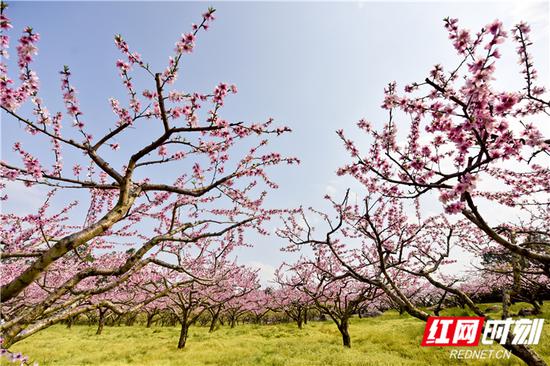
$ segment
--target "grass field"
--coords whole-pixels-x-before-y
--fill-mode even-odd
[[[435,365],[518,365],[523,364],[513,356],[510,360],[458,361],[449,360],[450,348],[419,347],[425,323],[404,315],[390,311],[377,318],[360,319],[354,318],[350,326],[352,349],[343,349],[340,334],[332,322],[310,322],[300,331],[294,323],[274,325],[239,325],[234,328],[222,327],[210,335],[206,327],[195,326],[191,329],[186,349],[176,350],[179,333],[179,327],[163,327],[125,326],[105,327],[103,335],[95,336],[96,328],[81,325],[68,329],[61,325],[54,326],[15,345],[13,351],[22,352],[41,365],[99,365],[103,366],[128,365],[149,365],[153,366],[176,365],[274,365],[302,366],[317,365],[321,366],[338,365]],[[545,326],[540,344],[535,349],[550,363],[550,306],[545,306]],[[468,315],[463,309],[451,309],[441,315]]]

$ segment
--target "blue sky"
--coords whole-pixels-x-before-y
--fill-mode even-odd
[[[63,110],[59,90],[59,71],[65,63],[71,67],[87,123],[98,134],[113,125],[114,119],[107,100],[112,96],[124,98],[125,92],[120,83],[114,63],[120,56],[113,43],[113,35],[119,33],[157,70],[163,70],[178,36],[200,19],[200,14],[210,5],[215,6],[217,19],[208,32],[200,34],[194,54],[185,58],[177,86],[185,90],[210,91],[221,81],[238,84],[239,93],[227,100],[223,115],[230,120],[262,121],[270,117],[293,128],[293,134],[273,142],[272,149],[301,158],[301,166],[273,170],[271,175],[281,188],[271,194],[268,204],[280,207],[319,206],[324,193],[341,194],[351,182],[335,176],[335,170],[349,160],[334,131],[342,127],[352,137],[357,119],[364,117],[381,124],[387,116],[380,109],[383,87],[394,79],[401,85],[423,78],[433,64],[455,65],[456,61],[441,20],[447,16],[459,18],[464,26],[477,29],[499,17],[510,29],[520,18],[531,23],[536,44],[533,51],[542,80],[548,80],[549,53],[548,22],[548,2],[482,3],[417,2],[222,2],[11,2],[8,15],[13,20],[15,35],[28,24],[41,34],[40,51],[35,66],[41,78],[42,94],[51,111]],[[286,256],[278,251],[282,243],[275,237],[258,239],[256,246],[238,253],[241,260],[263,267],[264,278]],[[16,124],[2,116],[2,159],[12,157],[11,144],[14,139],[28,140]],[[505,87],[518,85],[515,75],[518,69],[512,47],[504,48],[503,65],[500,83]],[[41,195],[39,191],[23,195],[12,186],[15,200],[3,207],[4,211],[31,209]]]

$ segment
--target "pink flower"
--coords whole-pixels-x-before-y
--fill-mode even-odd
[[[445,212],[451,214],[456,214],[461,212],[464,208],[464,203],[462,202],[455,202],[448,205],[445,208]]]
[[[116,67],[120,69],[122,73],[123,72],[126,72],[130,70],[130,65],[122,60],[120,60],[120,59],[116,61]]]
[[[488,30],[491,34],[496,35],[499,33],[500,33],[502,26],[502,22],[498,21],[500,20],[496,20],[488,26]]]
[[[82,167],[79,165],[77,164],[73,166],[73,174],[76,176],[78,176],[82,170]]]
[[[502,115],[511,109],[518,102],[518,98],[516,94],[512,93],[502,93],[499,98],[499,102],[495,107],[495,112],[500,115]]]
[[[158,154],[163,157],[164,157],[168,154],[167,149],[165,145],[161,145],[158,149]]]
[[[188,33],[186,34],[182,34],[180,39],[176,44],[175,52],[179,54],[186,53],[191,53],[194,47],[195,37],[193,34]]]

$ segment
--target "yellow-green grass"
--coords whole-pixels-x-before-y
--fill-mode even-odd
[[[350,327],[353,348],[347,349],[341,346],[340,334],[332,322],[310,322],[300,331],[294,323],[271,325],[238,324],[235,328],[222,327],[210,335],[206,327],[195,326],[191,329],[186,348],[180,351],[176,348],[179,332],[179,327],[157,327],[147,328],[141,325],[105,327],[102,335],[96,336],[94,326],[75,325],[70,330],[61,325],[56,325],[14,345],[12,350],[23,353],[43,365],[99,365],[104,366],[127,365],[221,365],[226,366],[237,365],[304,366],[355,365],[518,365],[523,364],[513,356],[510,360],[457,361],[448,359],[451,348],[429,347],[420,347],[424,323],[407,315],[400,315],[392,310],[379,317],[363,319],[353,318]],[[543,315],[546,319],[541,342],[535,348],[550,364],[550,306],[545,306]],[[469,315],[464,309],[449,309],[440,315]],[[498,345],[492,349],[501,349]]]

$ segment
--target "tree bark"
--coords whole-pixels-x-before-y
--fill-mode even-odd
[[[101,335],[104,327],[105,321],[105,315],[107,311],[107,309],[101,308],[98,309],[99,313],[98,328],[97,327],[96,335]]]
[[[130,314],[127,318],[125,324],[127,326],[133,326],[137,318],[137,314]]]
[[[302,325],[303,317],[300,315],[299,315],[296,320],[297,324],[299,329],[302,329]]]
[[[443,295],[440,299],[435,309],[434,310],[434,315],[439,316],[440,314],[441,308],[442,310],[443,303],[447,294],[447,291],[445,291]]]
[[[531,303],[532,306],[533,304],[533,310],[532,315],[536,315],[541,314],[542,310],[541,307],[536,300],[533,300]]]
[[[221,306],[220,306],[212,316],[212,318],[209,329],[209,333],[211,333],[215,331],[215,327],[219,317],[219,314],[221,310]]]
[[[188,336],[188,325],[186,321],[185,321],[181,323],[181,328],[180,335],[178,343],[178,349],[182,349],[185,347],[187,338]]]
[[[502,303],[502,319],[505,319],[509,317],[509,308],[511,304],[511,292],[513,292],[509,289],[505,289],[503,290]]]
[[[513,336],[509,334],[508,336],[507,343],[502,346],[506,349],[512,352],[512,353],[526,363],[529,366],[547,366],[547,364],[534,350],[529,347],[525,345],[513,345],[511,344]]]
[[[72,326],[75,320],[75,318],[74,317],[70,317],[67,321],[67,329],[70,329]]]
[[[54,262],[65,255],[70,251],[77,248],[92,239],[100,235],[109,229],[123,218],[127,213],[137,197],[137,194],[130,194],[129,186],[126,182],[121,188],[117,204],[99,220],[87,227],[75,233],[68,235],[61,239],[54,245],[43,253],[29,266],[18,276],[11,281],[0,288],[0,298],[5,302],[17,296],[44,272]]]
[[[348,319],[346,318],[342,319],[340,324],[338,328],[341,333],[343,342],[343,346],[346,347],[351,348],[351,339],[349,333],[348,326],[349,328]]]
[[[151,327],[153,320],[153,319],[156,314],[156,312],[151,312],[153,313],[148,313],[147,316],[147,320],[146,327],[149,328]]]

